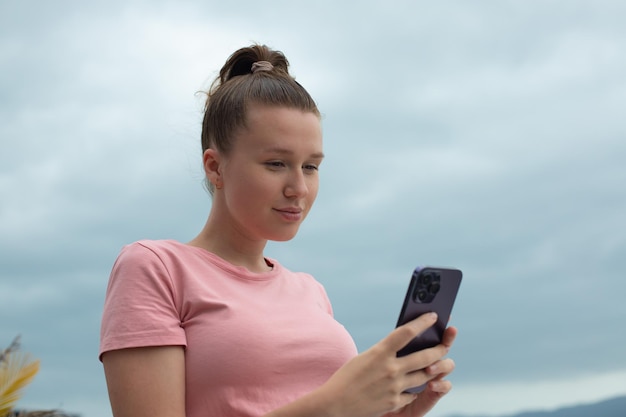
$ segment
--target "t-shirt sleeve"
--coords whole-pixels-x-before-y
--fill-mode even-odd
[[[186,346],[185,332],[181,325],[179,309],[176,302],[177,296],[177,288],[165,264],[155,251],[140,243],[136,242],[123,248],[112,269],[106,294],[101,329],[99,357],[105,352],[119,349],[139,347],[177,345]]]

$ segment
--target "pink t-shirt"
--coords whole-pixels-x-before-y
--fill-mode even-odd
[[[272,259],[273,270],[265,273],[252,273],[244,268],[233,265],[205,250],[170,240],[137,242],[123,248],[112,270],[105,302],[101,331],[100,357],[106,351],[134,347],[180,345],[185,347],[186,387],[186,412],[188,417],[229,417],[258,416],[288,403],[320,386],[342,365],[357,354],[354,342],[343,326],[334,320],[330,304],[323,287],[309,274],[291,272]]]

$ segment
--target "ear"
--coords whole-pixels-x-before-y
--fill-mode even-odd
[[[222,182],[221,169],[222,158],[220,153],[217,150],[208,148],[210,149],[205,150],[203,154],[203,165],[206,177],[209,182],[215,186],[219,187]]]

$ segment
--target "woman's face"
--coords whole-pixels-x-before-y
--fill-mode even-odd
[[[239,233],[249,239],[284,241],[294,237],[313,204],[317,195],[319,183],[318,170],[323,158],[321,124],[316,114],[295,109],[262,105],[250,105],[247,111],[246,126],[235,133],[231,150],[227,156],[221,156],[219,179],[222,187],[214,195],[214,204],[221,205],[221,221],[225,221]]]

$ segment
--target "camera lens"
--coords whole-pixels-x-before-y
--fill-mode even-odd
[[[439,292],[440,288],[440,284],[436,282],[434,283],[432,283],[429,287],[429,291],[431,294],[435,294]]]
[[[425,285],[429,285],[432,279],[432,278],[431,274],[427,273],[425,274],[423,274],[421,278],[421,283]]]
[[[418,294],[418,298],[420,301],[424,301],[427,297],[427,292],[422,290],[419,290],[417,296]]]

